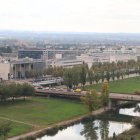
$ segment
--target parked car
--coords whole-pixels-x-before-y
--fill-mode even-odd
[[[82,89],[78,88],[73,91],[77,92],[81,92],[81,90]]]
[[[49,90],[49,87],[44,87],[46,88],[42,88],[45,90]]]

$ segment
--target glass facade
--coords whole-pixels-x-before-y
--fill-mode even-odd
[[[18,58],[23,58],[27,57],[35,59],[42,59],[43,57],[43,50],[34,50],[36,51],[32,50],[19,50],[18,53]]]

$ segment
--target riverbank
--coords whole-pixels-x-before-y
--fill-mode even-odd
[[[136,140],[140,140],[140,130],[134,127],[129,130],[125,131],[117,136],[116,137],[117,140]],[[113,138],[108,139],[111,140],[113,140]],[[134,139],[132,139],[132,138],[133,138]]]
[[[72,100],[48,98],[32,97],[33,98],[29,98],[25,101],[21,100],[9,101],[9,100],[5,102],[0,102],[0,123],[1,125],[3,121],[7,121],[11,123],[12,127],[12,128],[9,134],[8,135],[9,138],[12,137],[16,136],[29,132],[45,128],[46,127],[51,124],[53,124],[66,120],[80,116],[89,112],[87,107],[79,101],[80,102]]]
[[[79,117],[76,117],[76,118],[64,121],[62,121],[58,123],[50,125],[47,125],[49,126],[43,129],[38,130],[24,134],[11,138],[7,139],[10,140],[23,140],[28,138],[33,139],[37,139],[35,138],[40,137],[46,134],[48,130],[49,131],[53,131],[51,132],[58,130],[58,129],[62,129],[68,126],[81,121],[83,119],[92,115],[93,116],[99,115],[109,110],[109,108],[105,108],[105,109],[103,108],[101,108],[97,110],[90,113],[88,113]]]

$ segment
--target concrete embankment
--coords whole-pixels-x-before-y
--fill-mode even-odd
[[[52,125],[50,125],[47,127],[43,129],[33,131],[28,133],[13,137],[14,138],[8,138],[8,140],[25,140],[27,138],[36,139],[38,137],[45,135],[47,132],[48,131],[52,129],[59,128],[57,129],[62,128],[64,128],[65,127],[73,124],[80,121],[85,118],[92,115],[94,116],[99,115],[109,110],[109,108],[103,108],[99,109],[90,113],[88,113],[79,117],[77,117],[73,119],[65,121],[60,122]]]

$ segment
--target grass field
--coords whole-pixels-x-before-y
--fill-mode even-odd
[[[131,78],[120,80],[109,82],[109,91],[111,92],[124,93],[128,93],[130,94],[138,90],[140,91],[140,77],[135,77]],[[88,90],[96,89],[97,91],[101,91],[101,84],[97,84],[95,85],[89,86],[85,86],[85,89]]]
[[[51,124],[65,120],[66,120],[79,116],[88,112],[88,110],[84,105],[79,102],[70,100],[63,99],[59,99],[45,98],[33,97],[35,98],[27,99],[26,101],[18,100],[14,102],[10,102],[0,103],[0,117],[3,117],[8,118],[13,120],[17,120],[22,122],[29,123],[29,125],[27,124],[15,123],[14,121],[13,126],[14,126],[10,134],[10,136],[12,136],[23,133],[29,131],[34,128],[33,127],[32,124],[35,125],[40,128],[45,127],[49,124]],[[0,120],[1,122],[1,118]]]
[[[34,128],[31,126],[23,124],[10,121],[7,122],[10,122],[12,130],[11,128],[11,130],[9,134],[8,135],[9,137],[17,135],[24,133],[25,133],[32,130]],[[0,124],[4,122],[6,120],[0,119]],[[1,137],[0,139],[1,140]]]

